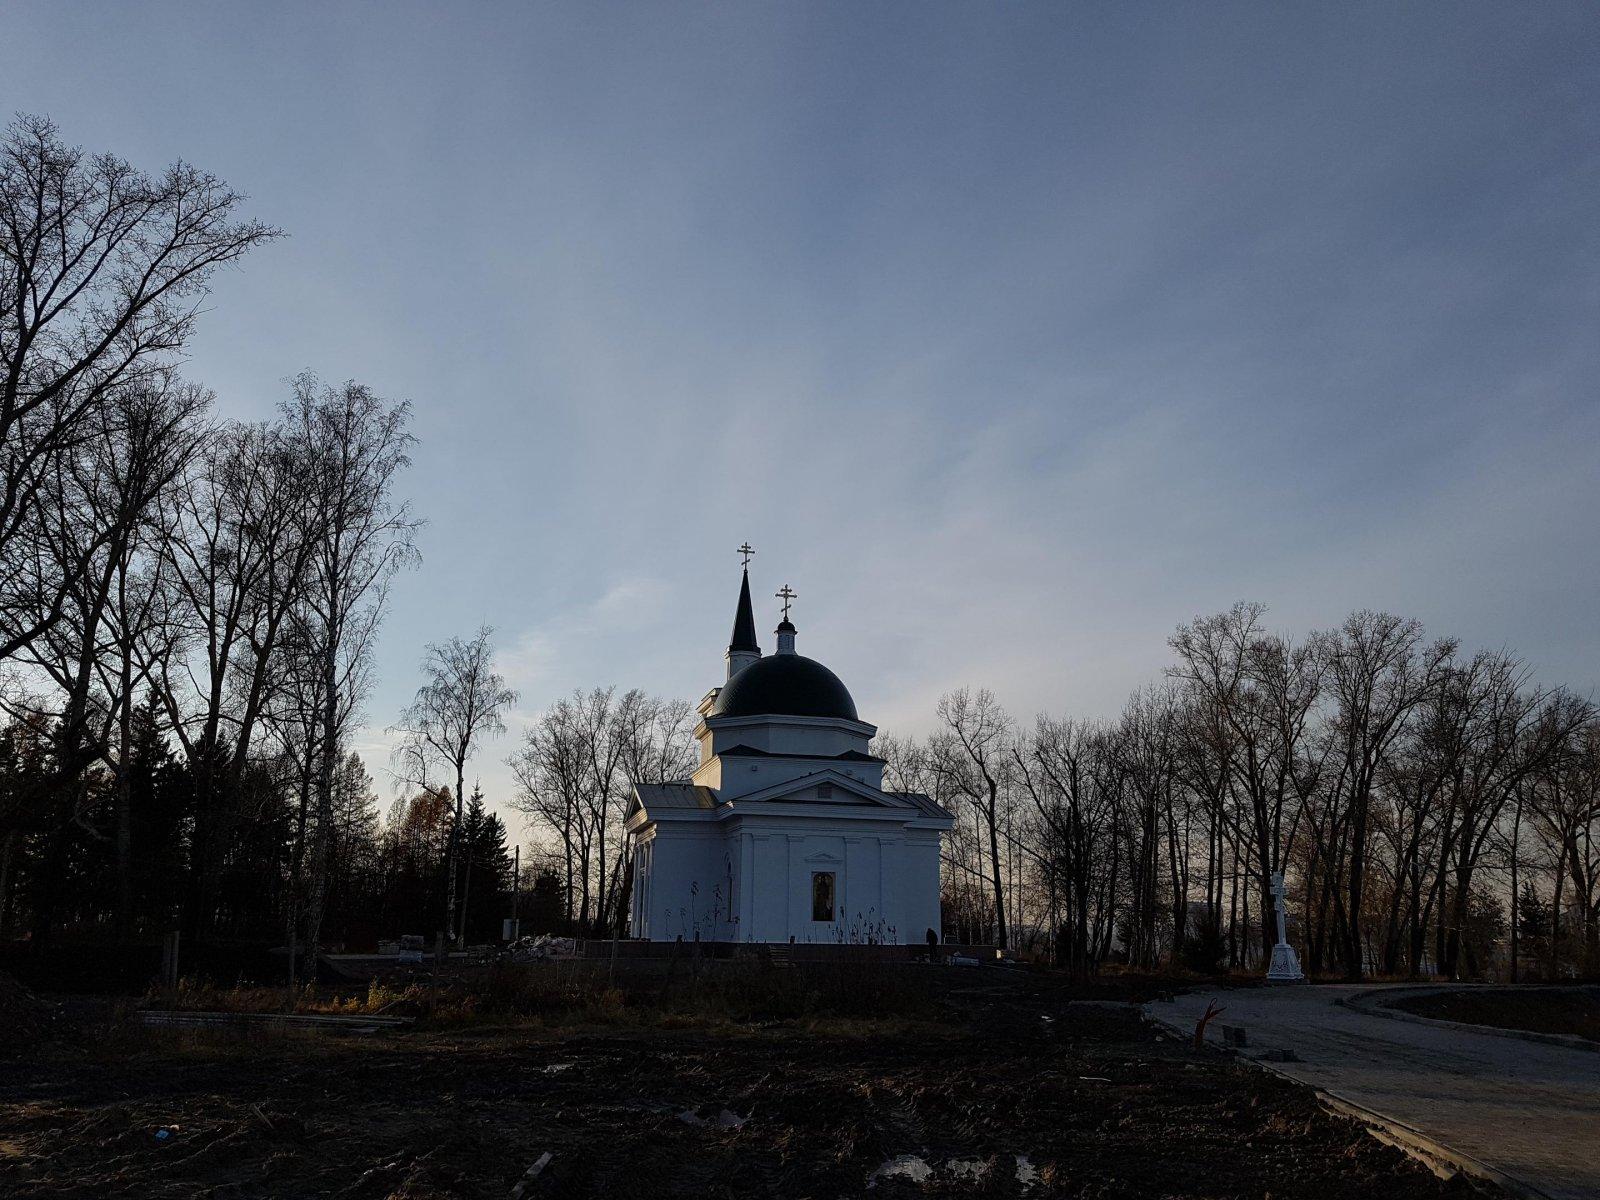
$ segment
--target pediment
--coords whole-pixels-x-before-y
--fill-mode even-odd
[[[828,769],[777,783],[761,790],[738,797],[733,803],[740,805],[771,803],[796,803],[819,809],[842,805],[873,806],[899,810],[912,806],[898,796],[888,793],[835,769]],[[814,791],[820,783],[831,785],[834,791],[833,798],[824,800],[800,794]]]

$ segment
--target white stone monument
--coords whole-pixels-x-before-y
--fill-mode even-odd
[[[1305,978],[1300,966],[1296,953],[1286,940],[1286,926],[1285,903],[1286,890],[1283,873],[1279,872],[1271,875],[1271,891],[1274,898],[1277,923],[1277,942],[1273,948],[1267,979],[1270,982],[1302,982]]]

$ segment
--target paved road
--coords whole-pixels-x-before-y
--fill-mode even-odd
[[[1228,1010],[1211,1024],[1207,1038],[1221,1042],[1221,1023],[1245,1027],[1250,1057],[1272,1048],[1290,1049],[1301,1061],[1273,1065],[1288,1075],[1417,1129],[1444,1146],[1469,1155],[1555,1199],[1600,1198],[1600,1053],[1383,1018],[1337,1006],[1333,1001],[1371,988],[1303,985],[1191,994],[1147,1007],[1151,1015],[1191,1032],[1209,1000],[1215,999]]]

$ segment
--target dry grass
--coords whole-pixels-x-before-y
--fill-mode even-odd
[[[438,983],[373,981],[363,989],[304,986],[291,993],[284,987],[219,987],[205,979],[183,978],[175,988],[150,990],[141,1002],[145,1008],[250,1014],[398,1015],[416,1018],[430,1026],[450,1026],[485,1022],[566,1028],[578,1026],[703,1029],[754,1024],[791,1023],[836,1029],[869,1028],[883,1021],[927,1019],[935,1014],[935,981],[927,972],[902,965],[867,962],[785,965],[748,961],[679,964],[664,974],[616,974],[606,963],[576,960],[550,963],[501,965]]]
[[[235,986],[224,988],[202,977],[185,977],[173,988],[152,988],[144,997],[144,1007],[190,1011],[242,1013],[281,1013],[347,1015],[376,1015],[417,995],[422,990],[416,985],[393,990],[376,979],[364,989],[325,989],[309,983],[291,993],[286,987]]]

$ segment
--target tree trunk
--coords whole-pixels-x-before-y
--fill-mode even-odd
[[[9,933],[12,907],[13,878],[12,871],[15,858],[15,849],[20,837],[20,832],[13,829],[6,834],[3,843],[0,843],[0,939],[5,938]]]
[[[464,877],[460,910],[458,941],[462,946],[467,943],[467,925],[473,862],[474,856],[473,847],[468,843],[464,857]]]
[[[1002,950],[1008,947],[1008,941],[1002,878],[1000,866],[998,835],[997,793],[994,783],[989,782],[989,803],[986,813],[990,854],[991,879],[993,888],[996,918],[997,944]]]
[[[1355,804],[1350,834],[1350,857],[1346,865],[1347,877],[1346,911],[1347,925],[1344,938],[1344,960],[1346,979],[1352,982],[1360,982],[1364,974],[1361,925],[1366,853],[1366,833],[1367,815],[1365,802]]]
[[[459,846],[463,807],[462,791],[464,784],[464,757],[455,762],[457,784],[454,799],[454,814],[448,843],[446,863],[446,890],[447,894],[444,927],[453,939],[457,938],[456,929],[456,862]]]
[[[326,902],[332,828],[332,797],[339,742],[337,679],[337,649],[339,642],[337,627],[330,622],[327,645],[323,651],[322,744],[319,748],[319,766],[316,788],[317,815],[311,866],[311,895],[309,900],[306,957],[308,979],[316,979],[321,927]],[[330,590],[330,594],[337,595],[337,588]]]
[[[132,869],[131,759],[132,755],[132,668],[131,657],[125,646],[120,665],[122,695],[119,719],[119,759],[116,777],[116,832],[117,912],[116,925],[117,941],[124,943],[131,937],[134,923]]]
[[[1519,846],[1522,815],[1522,793],[1519,787],[1514,815],[1511,852],[1510,962],[1509,967],[1509,980],[1513,983],[1519,982],[1519,958],[1520,952],[1519,921]]]

